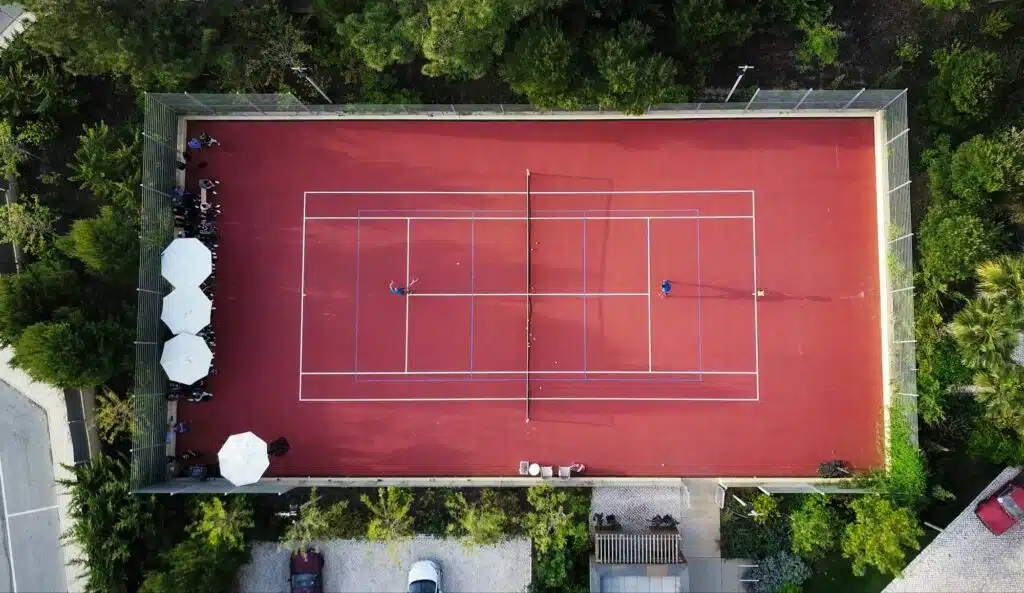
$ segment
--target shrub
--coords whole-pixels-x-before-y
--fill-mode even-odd
[[[463,543],[470,547],[496,544],[506,537],[511,527],[511,520],[499,503],[499,494],[493,490],[485,489],[481,491],[479,500],[471,503],[460,493],[454,493],[448,498],[446,505],[451,515],[457,522],[448,526],[448,534],[463,537]]]
[[[989,115],[998,97],[1004,82],[1003,67],[998,54],[978,48],[965,48],[958,42],[948,48],[936,51],[932,59],[939,72],[929,88],[928,107],[929,113],[935,121],[959,128],[971,120],[979,120]]]
[[[868,495],[853,501],[850,506],[856,516],[854,522],[846,526],[842,541],[843,555],[851,560],[854,574],[864,576],[867,566],[873,566],[882,573],[898,576],[906,562],[906,550],[917,550],[921,548],[918,540],[924,533],[911,509],[898,506],[888,499],[877,495]]]
[[[797,27],[807,36],[797,46],[796,54],[799,67],[803,70],[809,70],[816,66],[820,68],[836,65],[838,63],[839,43],[846,35],[837,25],[808,19],[803,19]]]
[[[562,488],[555,489],[546,484],[528,489],[527,498],[533,510],[526,515],[525,528],[533,543],[535,584],[540,591],[563,591],[580,590],[584,584],[573,578],[585,579],[587,555],[589,548],[589,530],[588,526],[589,500],[587,494]]]
[[[836,546],[837,526],[837,519],[825,496],[821,495],[813,495],[805,498],[801,507],[790,515],[790,522],[792,537],[792,548],[793,552],[807,558],[814,559],[823,557]]]
[[[413,496],[411,490],[405,488],[389,487],[378,489],[378,495],[376,501],[365,494],[361,496],[361,500],[370,512],[371,518],[367,528],[367,537],[371,540],[386,542],[390,544],[414,536],[413,525],[413,519],[410,513],[413,500]]]
[[[309,501],[300,506],[298,515],[287,528],[281,539],[282,544],[292,552],[303,551],[315,543],[337,538],[353,538],[365,535],[367,529],[358,520],[355,514],[349,510],[347,501],[340,501],[325,509],[320,504],[321,499],[316,489],[312,489]]]
[[[779,593],[783,591],[785,586],[790,585],[800,586],[811,576],[811,572],[802,559],[797,556],[785,552],[781,552],[773,556],[759,560],[757,566],[749,570],[745,578],[755,580],[752,587],[755,593]]]
[[[779,503],[777,499],[769,494],[761,493],[753,500],[752,507],[753,513],[752,518],[757,523],[763,525],[778,519],[780,515],[779,510]]]
[[[1000,252],[1005,242],[1005,235],[1001,227],[997,227],[975,215],[951,213],[946,207],[932,207],[924,217],[919,232],[919,244],[922,274],[927,282],[942,285],[960,283],[972,280],[976,266]]]

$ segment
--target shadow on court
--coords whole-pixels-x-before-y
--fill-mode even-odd
[[[723,299],[749,299],[754,296],[754,291],[714,285],[680,281],[669,279],[673,286],[673,290],[668,298],[700,298]],[[839,300],[855,300],[864,298],[864,292],[849,296],[834,297],[826,296],[796,294],[767,289],[764,296],[759,297],[759,301],[766,302],[776,301],[831,302]],[[688,287],[692,290],[685,294],[680,294],[679,287]],[[698,288],[700,293],[695,293]]]

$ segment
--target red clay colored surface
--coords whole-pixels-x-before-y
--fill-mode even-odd
[[[179,406],[179,417],[193,424],[178,446],[215,453],[228,435],[250,429],[268,440],[286,435],[291,453],[272,462],[273,476],[475,476],[516,474],[520,459],[555,465],[583,462],[591,476],[814,476],[821,461],[843,458],[857,468],[877,467],[882,381],[873,128],[870,119],[786,120],[525,122],[193,122],[190,133],[208,132],[222,143],[198,157],[210,163],[203,175],[220,178],[222,210],[215,326],[218,338],[213,402]],[[525,173],[532,170],[532,314],[530,423],[526,423],[527,255]],[[388,282],[404,280],[419,278],[409,299],[388,294]],[[664,278],[675,283],[669,299],[657,295]],[[769,291],[755,306],[754,289]]]

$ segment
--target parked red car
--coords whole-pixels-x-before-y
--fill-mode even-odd
[[[323,593],[323,584],[322,571],[324,564],[323,554],[310,547],[306,552],[295,552],[292,556],[290,562],[290,583],[291,593]]]
[[[1017,523],[1024,520],[1024,487],[1012,483],[1007,485],[996,494],[984,500],[977,505],[975,512],[984,525],[995,535],[1000,535],[1004,533]]]

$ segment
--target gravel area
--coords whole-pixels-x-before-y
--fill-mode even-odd
[[[597,487],[592,490],[591,513],[600,513],[605,515],[614,514],[625,532],[636,533],[646,533],[650,525],[650,519],[656,515],[670,515],[677,520],[681,520],[690,506],[688,493],[684,485],[676,487]]]
[[[511,540],[496,545],[467,550],[457,540],[418,537],[388,549],[387,545],[359,540],[332,540],[319,547],[325,556],[324,583],[327,592],[395,593],[407,590],[407,572],[412,563],[421,559],[433,559],[442,565],[445,593],[512,593],[526,591],[532,578],[530,541],[524,538]],[[286,593],[288,577],[288,552],[275,543],[261,543],[254,546],[252,560],[241,572],[240,593]]]

